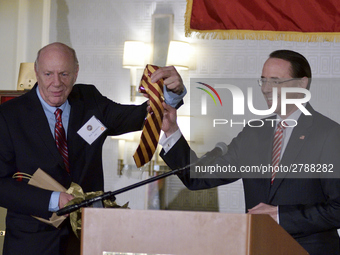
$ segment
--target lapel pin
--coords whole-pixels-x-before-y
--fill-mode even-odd
[[[298,138],[301,140],[305,139],[305,136],[303,135]]]

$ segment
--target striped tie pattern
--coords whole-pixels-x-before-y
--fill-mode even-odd
[[[66,168],[66,170],[68,173],[70,172],[69,167],[68,155],[68,151],[65,132],[62,122],[61,114],[62,116],[62,110],[58,108],[54,113],[56,118],[55,131],[55,139],[58,150],[62,157]]]
[[[273,169],[271,179],[271,184],[273,184],[277,171],[274,170],[279,166],[277,165],[279,165],[282,147],[283,137],[283,131],[285,127],[283,126],[282,125],[280,121],[277,126],[273,141],[272,158],[272,165]]]
[[[162,124],[163,112],[164,110],[162,104],[163,100],[163,80],[161,79],[156,83],[152,83],[150,77],[152,73],[156,71],[159,67],[151,65],[147,65],[144,71],[142,79],[139,88],[139,92],[148,94],[149,96],[151,110],[148,114],[145,121],[139,145],[136,151],[133,156],[137,167],[141,167],[150,161],[157,147],[158,142],[160,134]]]

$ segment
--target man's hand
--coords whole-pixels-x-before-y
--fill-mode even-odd
[[[58,206],[59,206],[59,209],[61,209],[70,201],[74,198],[74,196],[63,192],[60,193],[60,194]],[[64,215],[67,216],[69,215]]]
[[[278,208],[279,207],[270,205],[263,203],[259,203],[259,204],[252,208],[248,210],[248,213],[251,214],[266,214],[270,215],[277,223],[278,217]]]
[[[169,136],[173,133],[178,130],[177,120],[177,116],[176,109],[168,105],[164,102],[162,104],[164,108],[163,118],[162,125],[162,129],[167,138]]]
[[[184,91],[184,85],[181,77],[173,66],[170,66],[166,67],[161,67],[154,72],[151,76],[151,81],[154,83],[163,78],[164,82],[164,84],[167,88],[169,90],[179,95]]]

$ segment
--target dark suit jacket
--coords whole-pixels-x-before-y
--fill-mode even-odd
[[[312,114],[312,116],[301,115],[288,143],[281,161],[281,165],[289,165],[293,163],[310,165],[323,164],[333,164],[333,175],[328,173],[319,173],[309,177],[319,177],[317,178],[294,178],[296,173],[278,173],[273,185],[270,185],[270,178],[248,178],[249,176],[239,173],[235,175],[212,179],[190,178],[189,170],[178,175],[180,179],[191,190],[209,188],[229,183],[241,178],[243,182],[246,207],[246,211],[261,202],[279,206],[279,224],[289,233],[311,254],[339,254],[339,237],[336,229],[340,227],[340,179],[332,177],[339,177],[340,169],[340,126],[336,123],[315,111],[308,105],[308,109]],[[252,128],[248,126],[234,138],[228,148],[228,152],[223,156],[217,159],[213,164],[237,166],[238,170],[242,166],[251,166],[270,165],[274,129],[269,121],[262,128]],[[189,147],[183,136],[167,154],[162,151],[161,155],[167,164],[173,169],[185,166],[190,162],[190,157],[193,163],[197,158],[195,154]]]
[[[58,151],[42,106],[36,94],[36,86],[29,92],[0,106],[0,185],[1,189],[0,206],[7,208],[8,212],[6,222],[6,235],[4,249],[4,254],[44,254],[48,255],[55,254],[65,254],[64,250],[69,233],[67,226],[63,226],[60,230],[43,223],[31,217],[33,215],[45,218],[49,218],[51,214],[48,209],[51,192],[28,185],[25,181],[17,181],[12,178],[13,174],[19,171],[32,175],[39,167],[68,189],[71,182],[79,184],[85,192],[103,190],[102,146],[107,136],[120,134],[141,129],[146,115],[146,103],[139,106],[117,104],[100,94],[98,90],[92,85],[82,85],[78,84],[73,87],[68,99],[71,106],[67,138],[69,154],[70,170],[70,176],[66,172],[62,158]],[[108,128],[91,146],[76,133],[93,115]]]

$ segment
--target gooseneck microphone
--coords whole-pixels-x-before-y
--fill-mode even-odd
[[[106,199],[110,199],[115,202],[115,195],[122,193],[141,186],[152,182],[166,177],[172,175],[176,174],[193,166],[199,164],[203,165],[204,164],[208,164],[215,160],[218,157],[226,154],[227,150],[227,146],[224,142],[220,142],[216,144],[214,149],[210,151],[205,154],[195,162],[191,164],[185,166],[150,178],[142,181],[120,189],[119,190],[106,192],[101,195],[81,202],[73,205],[67,206],[57,211],[56,214],[59,216],[63,215],[68,214],[75,211],[80,208],[90,206],[94,203]]]

